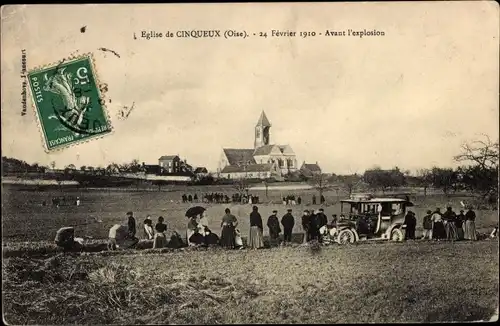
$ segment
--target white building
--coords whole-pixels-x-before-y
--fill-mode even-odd
[[[270,132],[271,124],[263,111],[255,127],[254,148],[248,149],[236,149],[224,148],[220,159],[218,171],[221,177],[232,179],[242,178],[243,176],[251,178],[259,178],[264,179],[274,175],[279,177],[298,170],[296,156],[292,148],[288,145],[280,145],[270,144]],[[253,176],[248,176],[249,172]]]

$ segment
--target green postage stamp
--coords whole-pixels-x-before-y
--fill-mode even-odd
[[[101,93],[107,89],[105,84],[101,85],[95,72],[93,58],[91,53],[67,60],[63,60],[59,63],[35,69],[27,73],[34,105],[45,146],[46,152],[56,150],[104,136],[112,131],[103,96]]]

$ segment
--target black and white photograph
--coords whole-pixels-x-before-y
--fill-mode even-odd
[[[362,2],[87,4],[5,5],[1,7],[2,318],[5,325],[298,324],[497,322],[499,309],[498,174],[499,170],[500,8],[496,1]]]

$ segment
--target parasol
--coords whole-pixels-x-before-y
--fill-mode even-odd
[[[204,212],[206,209],[200,206],[195,206],[190,208],[186,211],[186,212],[185,216],[189,218],[196,216]]]

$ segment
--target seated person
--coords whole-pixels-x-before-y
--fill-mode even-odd
[[[108,246],[108,250],[115,250],[118,248],[122,248],[126,249],[135,247],[139,241],[137,238],[129,236],[128,227],[127,225],[114,224],[110,229],[109,234]]]
[[[66,251],[82,249],[83,247],[83,239],[79,238],[74,239],[74,228],[72,227],[63,227],[58,230],[56,234],[55,241],[56,245],[63,248],[65,252]]]

